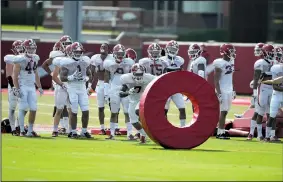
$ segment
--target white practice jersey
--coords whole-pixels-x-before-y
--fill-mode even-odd
[[[114,59],[112,54],[108,54],[106,58],[103,61],[101,58],[101,54],[96,54],[91,57],[90,65],[91,63],[94,67],[95,65],[95,70],[96,72],[103,71],[104,71],[104,67],[103,64],[105,61],[111,59],[109,60],[113,60]]]
[[[49,58],[52,59],[56,58],[57,57],[65,57],[66,56],[65,53],[64,53],[61,51],[51,51],[49,55]]]
[[[40,60],[39,56],[35,54],[30,57],[29,57],[24,54],[20,54],[22,55],[17,55],[14,60],[15,65],[16,64],[20,64],[20,68],[19,81],[20,86],[28,86],[34,87],[35,81],[35,76],[34,71],[37,70],[38,65],[38,61]]]
[[[260,59],[256,61],[254,65],[254,70],[260,70],[262,74],[266,74],[267,75],[272,76],[272,74],[270,70],[273,64],[273,62],[269,62],[263,59]]]
[[[128,73],[121,76],[121,84],[123,85],[127,85],[127,86],[129,89],[134,88],[136,92],[133,94],[129,95],[130,102],[137,102],[141,99],[140,98],[146,87],[152,80],[156,78],[157,77],[151,74],[145,73],[143,77],[143,83],[137,83],[133,80],[133,76],[132,73]]]
[[[60,67],[64,67],[64,68],[68,69],[68,76],[73,75],[77,70],[82,73],[83,77],[86,77],[87,75],[87,68],[90,64],[90,58],[86,56],[82,56],[81,59],[77,60],[76,60],[72,58],[67,57],[59,59],[55,59],[54,64]],[[68,83],[73,82],[79,82],[77,81],[68,81]]]
[[[172,70],[177,68],[181,68],[182,67],[184,63],[184,59],[182,57],[178,56],[176,56],[172,59],[171,60],[168,56],[164,56],[160,58],[162,60],[168,63],[166,64],[168,65],[167,67],[168,69],[172,69]]]
[[[190,66],[188,71],[192,72],[196,74],[198,74],[198,66],[202,64],[203,64],[205,69],[204,72],[206,69],[206,59],[203,57],[201,56],[197,58],[196,59],[191,61]]]
[[[271,67],[272,79],[273,79],[283,76],[283,63],[278,63],[280,64],[276,64]],[[281,87],[283,87],[283,84],[280,84]]]
[[[216,68],[220,68],[221,70],[221,74],[219,83],[220,85],[221,92],[232,92],[233,90],[233,82],[234,64],[234,60],[228,61],[225,60],[221,58],[214,60],[213,65]]]
[[[161,59],[156,60],[158,61],[153,61],[152,59],[148,58],[143,58],[139,60],[139,64],[145,67],[146,70],[146,74],[147,73],[158,76],[161,75],[166,72],[166,68],[169,66],[167,62]]]
[[[8,64],[13,64],[14,60],[16,56],[17,55],[9,54],[4,57],[4,62]]]
[[[112,90],[114,87],[118,89],[122,86],[120,77],[124,74],[130,73],[131,68],[134,63],[135,63],[132,59],[128,58],[124,58],[121,63],[117,63],[115,59],[113,58],[105,60],[103,65],[104,69],[110,72],[111,88]]]

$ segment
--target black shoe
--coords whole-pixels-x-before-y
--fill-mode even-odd
[[[92,138],[91,134],[88,132],[84,132],[86,133],[81,133],[81,137],[90,138]]]
[[[225,133],[221,134],[218,136],[218,139],[222,139],[229,140],[231,138]]]
[[[14,130],[10,133],[14,136],[19,136],[19,135],[18,131]]]
[[[69,138],[71,138],[72,134],[72,132],[69,132],[68,137]]]
[[[76,133],[72,133],[71,136],[71,138],[75,139],[79,138],[78,134]]]

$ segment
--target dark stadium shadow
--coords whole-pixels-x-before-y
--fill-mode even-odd
[[[229,152],[231,151],[221,150],[207,149],[197,149],[199,148],[191,149],[172,149],[158,148],[152,148],[153,150],[157,150],[172,151],[186,151],[186,152],[190,151],[194,152],[192,151],[203,152],[217,152],[215,153],[222,152]]]

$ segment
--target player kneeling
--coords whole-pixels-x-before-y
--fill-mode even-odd
[[[130,121],[135,128],[140,134],[140,142],[145,144],[146,140],[146,134],[142,127],[141,123],[139,122],[138,111],[140,98],[146,87],[156,76],[149,74],[145,73],[145,68],[137,63],[133,65],[131,69],[131,73],[128,73],[121,76],[122,89],[121,90],[119,95],[123,98],[129,96],[129,107],[128,111],[130,119]]]

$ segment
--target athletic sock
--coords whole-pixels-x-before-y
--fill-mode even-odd
[[[132,129],[133,127],[131,123],[129,122],[126,123],[127,132],[127,136],[131,135],[132,133]]]
[[[144,130],[145,129],[141,129],[137,131],[139,132],[141,136],[146,136],[146,134]]]
[[[69,124],[69,118],[67,117],[63,117],[63,128],[67,129]]]
[[[15,129],[15,111],[11,109],[9,109],[9,120],[12,131],[16,130]]]
[[[19,110],[18,115],[20,130],[21,132],[25,132],[24,126],[24,122],[25,112],[24,110]]]
[[[110,132],[113,137],[115,134],[115,130],[116,126],[115,128],[116,124],[117,123],[110,122]]]
[[[270,135],[271,137],[275,137],[275,130],[272,130],[271,128]]]
[[[105,129],[104,124],[101,124],[100,126],[102,131],[103,130]]]
[[[262,137],[262,124],[257,124],[257,133],[258,137],[257,135],[258,139],[260,137]]]
[[[271,127],[266,127],[266,131],[265,138],[270,138],[271,134]]]
[[[30,124],[29,122],[28,129],[28,133],[31,133],[33,130],[33,124]]]
[[[257,124],[255,120],[251,120],[250,125],[250,134],[253,135],[254,135],[254,131],[257,125]]]
[[[53,129],[54,127],[53,131],[55,132],[58,132],[58,125],[55,125],[55,123]]]

